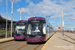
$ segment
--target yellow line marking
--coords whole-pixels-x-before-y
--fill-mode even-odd
[[[17,44],[23,43],[24,42],[20,42],[10,45],[0,48],[0,50],[4,49],[5,48],[10,47]]]
[[[51,37],[44,45],[41,50],[45,50],[46,47],[49,42],[52,38],[54,34],[54,33],[49,37]]]
[[[16,49],[17,50],[19,50],[27,46],[29,46],[27,45],[29,44],[25,45],[21,47]]]

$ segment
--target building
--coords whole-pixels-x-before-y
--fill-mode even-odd
[[[0,30],[6,30],[6,19],[4,18],[0,15]],[[7,20],[8,25],[7,26],[7,30],[11,30],[11,20]],[[17,21],[13,21],[13,28],[14,30],[14,26],[16,22]]]

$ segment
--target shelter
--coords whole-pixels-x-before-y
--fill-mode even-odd
[[[6,30],[6,19],[4,18],[0,15],[0,30]],[[7,18],[7,24],[8,22],[7,29],[7,30],[11,30],[11,20],[8,20]],[[13,28],[14,30],[14,26],[16,22],[17,21],[13,21]]]

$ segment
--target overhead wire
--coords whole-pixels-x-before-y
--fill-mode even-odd
[[[36,1],[39,2],[40,7],[41,6],[45,13],[47,13],[47,12],[40,3],[39,0]]]
[[[39,0],[36,1],[40,3],[39,4],[46,14],[47,14],[47,12],[43,7],[39,1]],[[52,25],[51,26],[52,28]]]
[[[26,6],[24,6],[20,3],[15,0],[20,6],[24,7]],[[35,14],[34,13],[30,11],[30,14],[31,12],[34,16]]]

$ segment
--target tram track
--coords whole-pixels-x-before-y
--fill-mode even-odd
[[[17,50],[19,50],[26,47],[27,46],[29,45],[27,44],[21,47],[16,49]]]
[[[42,44],[38,45],[32,50],[36,50],[38,47],[42,46],[40,45]]]
[[[34,43],[36,44],[30,43],[25,43],[28,41],[12,41],[8,42],[2,43],[0,45],[0,50],[41,50],[41,49],[43,46],[45,42],[43,43]],[[50,38],[50,37],[49,36],[49,38]],[[3,47],[3,45],[4,45],[4,46]]]
[[[13,41],[9,42],[1,43],[0,46],[7,44],[14,42],[16,41]]]
[[[0,50],[2,50],[2,49],[10,47],[21,43],[25,43],[23,42],[20,42],[10,45],[0,48]]]
[[[36,44],[36,43],[32,45],[33,44],[27,44],[26,41],[9,41],[11,42],[6,42],[0,45],[1,49],[0,47],[0,50],[22,50],[26,49],[31,50],[36,50],[43,44]],[[23,46],[23,44],[24,44],[24,45]],[[15,47],[14,48],[14,46],[15,46]],[[16,48],[16,46],[17,46],[17,47]]]
[[[26,44],[14,50],[21,50],[28,47],[28,46],[32,46],[34,45]],[[33,50],[37,50],[37,48],[39,48],[42,44],[38,45],[35,47],[35,46],[31,49]]]

